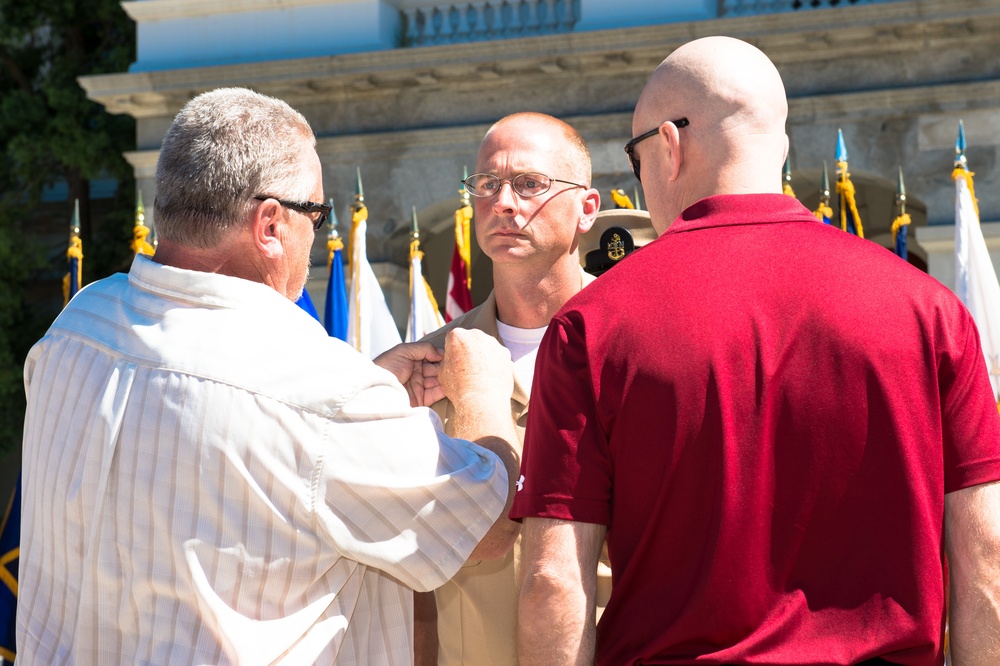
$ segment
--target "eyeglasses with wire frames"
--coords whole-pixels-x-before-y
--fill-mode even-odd
[[[636,178],[641,182],[639,161],[634,152],[635,146],[641,141],[657,134],[662,123],[657,127],[634,138],[627,142],[624,146],[624,150],[628,158],[631,167]],[[688,118],[680,118],[680,119],[669,121],[679,129],[686,127],[690,124]]]
[[[483,173],[472,174],[460,181],[464,186],[466,191],[473,196],[480,198],[495,197],[500,191],[504,182],[509,182],[514,192],[524,199],[539,196],[549,191],[554,182],[564,183],[579,188],[586,188],[587,186],[573,182],[550,177],[536,172],[528,172],[517,175],[510,179],[502,179],[493,174]]]
[[[319,215],[313,219],[313,228],[317,231],[321,229],[327,220],[332,209],[330,205],[308,201],[290,201],[267,195],[255,195],[253,198],[260,201],[265,201],[272,198],[284,207],[308,215]]]

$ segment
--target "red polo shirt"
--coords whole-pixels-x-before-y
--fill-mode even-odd
[[[941,664],[946,594],[943,548],[943,494],[1000,478],[1000,422],[975,327],[965,307],[942,285],[879,246],[820,223],[795,200],[782,194],[708,197],[686,210],[662,237],[632,255],[569,302],[553,320],[539,351],[522,465],[525,481],[514,502],[511,517],[538,516],[608,525],[614,590],[597,632],[599,665],[711,663],[847,664],[878,656],[903,664]]]

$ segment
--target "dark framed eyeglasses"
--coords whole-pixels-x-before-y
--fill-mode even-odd
[[[639,160],[634,154],[634,147],[641,141],[657,134],[660,126],[657,127],[634,138],[627,142],[624,146],[624,150],[628,158],[631,167],[636,178],[641,181]],[[688,118],[682,118],[670,121],[679,129],[686,127],[690,124]]]
[[[502,179],[495,175],[486,173],[479,173],[473,174],[460,181],[464,186],[466,191],[473,196],[483,198],[496,196],[500,191],[504,182],[509,182],[514,192],[523,198],[529,198],[541,195],[549,191],[554,182],[564,183],[579,188],[586,188],[587,186],[573,182],[550,177],[534,171],[517,175],[510,179]]]
[[[282,206],[301,213],[309,215],[319,215],[313,219],[314,230],[320,230],[327,220],[332,209],[330,205],[308,201],[297,202],[280,199],[280,198],[267,195],[255,195],[253,198],[260,201],[265,201],[269,199],[274,199]]]

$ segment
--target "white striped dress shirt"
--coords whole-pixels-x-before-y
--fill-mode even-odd
[[[18,664],[408,664],[412,662],[412,592],[436,588],[454,574],[502,510],[506,496],[506,472],[496,456],[480,447],[445,436],[433,411],[409,408],[407,395],[395,378],[326,333],[318,323],[270,287],[236,278],[164,267],[139,254],[128,276],[120,274],[82,289],[30,353],[24,373],[28,400],[23,449],[23,502],[17,630]]]

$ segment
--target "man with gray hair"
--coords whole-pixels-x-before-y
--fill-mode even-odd
[[[955,665],[1000,664],[1000,421],[972,316],[946,287],[873,243],[820,223],[795,199],[782,194],[780,172],[787,152],[785,92],[778,71],[762,51],[738,39],[711,36],[678,47],[653,73],[639,98],[625,151],[644,188],[652,225],[661,235],[567,303],[554,318],[539,350],[519,487],[511,516],[523,518],[524,581],[519,598],[519,665],[602,664],[941,665],[945,622],[948,609]],[[594,568],[606,532],[614,581],[610,600],[594,634]],[[608,317],[609,302],[629,305]]]
[[[156,222],[160,242],[155,257],[137,256],[129,273],[93,283],[76,296],[31,351],[24,370],[28,403],[24,433],[21,571],[17,627],[18,664],[335,664],[404,664],[412,661],[412,591],[433,589],[451,577],[468,557],[495,558],[509,550],[518,529],[505,518],[516,462],[511,444],[517,440],[503,404],[511,391],[509,355],[489,337],[461,330],[447,339],[443,360],[431,344],[400,345],[372,363],[333,337],[293,303],[304,287],[314,235],[326,219],[321,167],[309,123],[284,102],[241,89],[223,89],[197,96],[181,110],[164,139],[157,171]],[[443,435],[438,418],[426,406],[446,395],[452,399],[465,436],[482,446]]]

